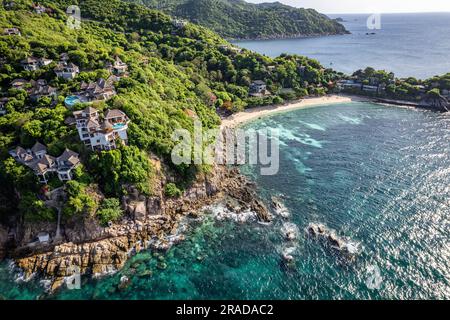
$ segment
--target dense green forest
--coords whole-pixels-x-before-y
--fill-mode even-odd
[[[151,8],[158,9],[177,17],[183,18],[206,27],[218,33],[224,37],[234,39],[248,39],[291,37],[333,34],[342,34],[347,32],[343,25],[312,9],[295,8],[277,2],[273,3],[253,4],[240,0],[127,0],[129,1],[143,4]]]
[[[135,185],[143,193],[151,194],[155,177],[150,155],[157,157],[171,167],[177,180],[166,187],[167,196],[179,196],[186,183],[198,172],[207,168],[196,166],[174,166],[167,160],[174,144],[170,136],[176,128],[192,129],[195,117],[207,128],[218,126],[220,122],[217,112],[232,112],[258,105],[278,103],[312,94],[319,95],[327,92],[329,82],[340,77],[334,71],[324,68],[316,61],[304,57],[284,55],[275,59],[244,50],[237,50],[215,33],[197,25],[176,26],[171,18],[163,13],[137,5],[115,0],[61,1],[40,1],[46,12],[35,12],[31,0],[6,1],[0,9],[0,57],[0,76],[1,98],[7,101],[4,105],[5,113],[0,116],[0,210],[2,221],[7,221],[13,215],[29,221],[54,219],[55,213],[46,207],[40,196],[42,188],[32,171],[9,156],[8,151],[18,146],[29,148],[37,142],[45,144],[50,155],[58,157],[66,147],[80,154],[82,166],[77,168],[73,181],[66,184],[68,198],[64,213],[67,218],[97,215],[100,221],[121,217],[116,200],[124,194],[127,185]],[[64,99],[78,91],[82,83],[109,77],[110,71],[104,66],[114,61],[117,56],[128,65],[129,75],[115,84],[117,95],[106,101],[94,102],[93,106],[102,113],[110,108],[121,109],[130,119],[128,145],[111,151],[93,152],[80,141],[76,128],[65,123],[74,110],[85,109],[86,103],[75,104],[72,110],[65,106]],[[33,100],[26,88],[16,88],[11,85],[16,78],[28,82],[43,79],[58,92],[55,97],[43,96]],[[66,80],[55,76],[54,68],[64,52],[81,71],[74,79]],[[72,29],[67,22],[66,8],[75,3],[81,8],[82,24],[80,29]],[[253,80],[265,80],[272,95],[257,97],[249,97],[249,86]],[[24,70],[21,61],[30,57],[52,59],[52,63],[32,71]],[[63,185],[58,179],[51,179],[48,188],[53,189]],[[21,34],[4,34],[10,28],[17,28]]]

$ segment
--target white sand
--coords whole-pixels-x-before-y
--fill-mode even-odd
[[[232,115],[229,117],[222,119],[222,128],[227,128],[225,127],[233,128],[241,124],[266,116],[270,114],[294,110],[297,109],[309,108],[324,105],[343,103],[357,101],[364,101],[365,102],[370,101],[370,98],[348,96],[328,95],[323,97],[311,98],[306,98],[302,100],[284,105],[274,106],[255,107]]]

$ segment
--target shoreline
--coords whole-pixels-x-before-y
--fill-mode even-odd
[[[320,97],[311,97],[282,105],[274,105],[252,108],[229,116],[222,119],[221,129],[228,128],[234,128],[238,126],[261,118],[269,115],[301,109],[305,109],[327,105],[354,102],[369,102],[376,103],[375,100],[368,97],[339,95],[328,95]]]

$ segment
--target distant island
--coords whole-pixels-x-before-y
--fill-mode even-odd
[[[288,38],[324,35],[344,34],[348,32],[340,21],[331,19],[313,9],[296,8],[276,2],[272,3],[252,4],[242,0],[167,0],[163,1],[157,0],[126,0],[132,2],[142,4],[150,8],[160,10],[173,16],[193,22],[208,28],[228,39],[238,40],[247,39],[265,39]]]

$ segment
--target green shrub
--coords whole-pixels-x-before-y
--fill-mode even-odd
[[[120,204],[119,199],[115,198],[105,198],[102,203],[99,210],[97,212],[97,216],[101,223],[104,225],[111,221],[112,222],[119,220],[123,215],[123,211],[120,207]]]
[[[166,196],[171,197],[181,197],[183,193],[174,183],[168,183],[165,187],[165,192]]]

